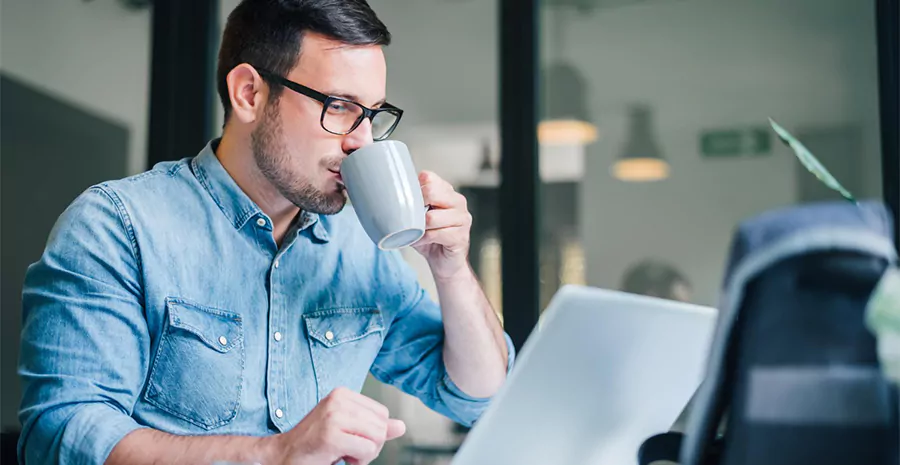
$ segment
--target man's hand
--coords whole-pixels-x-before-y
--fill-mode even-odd
[[[379,455],[385,442],[402,436],[405,432],[405,425],[401,420],[390,419],[388,409],[379,403],[362,395],[344,388],[338,388],[321,401],[307,416],[290,431],[267,438],[272,456],[276,459],[272,463],[287,465],[329,465],[344,460],[349,465],[367,465]]]
[[[426,234],[413,247],[426,258],[436,280],[452,279],[462,273],[469,273],[468,258],[472,217],[467,208],[466,198],[455,191],[449,183],[432,172],[424,171],[419,175],[425,205],[432,207],[426,214]]]

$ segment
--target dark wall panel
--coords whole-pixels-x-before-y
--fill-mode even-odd
[[[2,169],[0,175],[0,251],[2,255],[2,286],[0,290],[0,356],[2,380],[0,395],[0,415],[3,429],[18,428],[17,414],[20,392],[16,371],[21,320],[21,289],[26,267],[40,257],[50,231],[57,218],[72,200],[89,186],[105,180],[124,177],[127,173],[129,131],[123,124],[99,117],[82,108],[67,103],[3,74],[0,78],[0,105]]]

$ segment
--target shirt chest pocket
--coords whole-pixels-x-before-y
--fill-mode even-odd
[[[337,309],[323,310],[303,315],[307,332],[317,385],[318,400],[321,400],[337,387],[344,387],[356,391],[360,390],[371,367],[382,345],[385,328],[382,313],[376,308],[343,308]]]
[[[222,426],[234,419],[240,402],[243,379],[244,353],[243,323],[239,314],[200,305],[180,299],[168,298],[166,302],[167,317],[152,365],[148,385],[144,395],[146,401],[174,416],[207,430]]]

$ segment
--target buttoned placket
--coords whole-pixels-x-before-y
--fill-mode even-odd
[[[268,361],[267,368],[267,398],[271,420],[278,429],[283,432],[288,430],[292,427],[288,405],[287,384],[285,377],[286,369],[287,344],[293,342],[286,339],[287,320],[288,314],[286,306],[288,289],[284,288],[289,279],[284,278],[283,263],[286,255],[296,241],[301,231],[311,224],[308,216],[303,214],[297,225],[292,226],[286,234],[282,246],[276,251],[268,271],[269,280],[268,293],[269,302],[268,315],[269,326],[267,330]],[[265,220],[258,222],[260,227],[266,227],[269,223]]]

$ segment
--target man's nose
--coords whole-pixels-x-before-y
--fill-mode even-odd
[[[356,129],[345,137],[343,143],[343,151],[348,154],[360,148],[373,142],[372,129],[371,121],[365,117]]]

